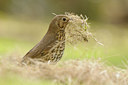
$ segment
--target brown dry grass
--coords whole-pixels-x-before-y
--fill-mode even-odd
[[[67,25],[65,32],[66,30],[66,41],[72,45],[83,42],[85,42],[83,43],[87,42],[89,38],[90,38],[94,39],[97,43],[103,46],[103,44],[97,40],[89,30],[90,27],[88,23],[88,19],[86,15],[85,16],[81,15],[83,14],[79,15],[72,13],[70,13],[66,12],[65,15],[71,19],[68,25],[68,27]]]
[[[67,25],[65,32],[66,30],[66,41],[72,44],[75,44],[79,42],[84,42],[88,41],[88,37],[89,33],[88,30],[89,26],[87,22],[88,18],[87,17],[83,17],[81,14],[80,16],[72,13],[65,13],[65,15],[71,19],[68,25],[68,27]]]
[[[70,60],[62,62],[61,61],[55,65],[51,65],[44,63],[36,62],[36,64],[34,65],[21,65],[20,60],[21,62],[21,58],[16,56],[14,56],[6,57],[1,59],[0,62],[0,75],[3,75],[8,73],[15,74],[16,74],[23,77],[23,78],[34,79],[46,79],[55,81],[61,83],[65,85],[128,85],[128,69],[124,69],[118,68],[114,66],[106,66],[102,61],[101,63],[99,58],[99,60],[90,59],[84,60]]]

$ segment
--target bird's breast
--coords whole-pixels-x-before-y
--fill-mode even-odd
[[[61,29],[59,29],[58,31],[57,29],[56,36],[56,40],[53,47],[50,49],[50,54],[48,55],[50,55],[48,60],[53,61],[51,62],[56,62],[60,60],[64,52],[65,46],[65,31]],[[47,58],[48,58],[48,57],[47,56]]]
[[[61,58],[64,52],[65,46],[65,42],[57,42],[55,46],[51,49],[51,51],[52,57],[51,55],[50,60],[54,61],[55,62],[59,61]]]
[[[47,50],[46,54],[43,50],[42,61],[45,62],[49,61],[52,62],[56,62],[60,60],[64,52],[65,46],[65,31],[61,29],[60,29],[56,31],[56,35],[55,36],[56,38],[55,43],[54,41],[51,45],[47,46],[49,47],[49,50]]]

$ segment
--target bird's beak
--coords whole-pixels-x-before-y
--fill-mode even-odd
[[[74,20],[71,18],[69,18],[69,20]]]
[[[74,20],[71,18],[69,18],[69,22],[72,21]]]

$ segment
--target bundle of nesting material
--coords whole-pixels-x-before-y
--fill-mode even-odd
[[[87,42],[89,37],[95,40],[98,44],[103,45],[103,44],[98,41],[92,34],[92,33],[88,31],[89,27],[89,24],[87,23],[88,19],[85,15],[85,18],[83,15],[79,15],[81,16],[71,13],[65,13],[65,15],[69,17],[71,19],[68,25],[68,27],[67,25],[65,32],[66,30],[66,41],[71,44],[76,44],[80,42]]]
[[[65,32],[66,30],[66,41],[72,44],[75,44],[79,42],[87,42],[88,40],[89,31],[88,30],[89,26],[87,22],[88,19],[85,15],[85,19],[81,14],[80,16],[70,13],[65,13],[65,15],[66,15],[71,19],[68,25],[68,27],[67,25]]]

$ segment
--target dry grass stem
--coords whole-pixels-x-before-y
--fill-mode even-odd
[[[78,16],[80,15],[76,15],[72,13],[65,13],[65,15],[66,15],[71,19],[73,20],[70,20],[70,22],[66,28],[66,38],[67,42],[71,44],[75,44],[81,42],[87,42],[88,40],[88,38],[92,38],[93,39],[99,44],[103,46],[103,44],[96,39],[90,31],[89,33],[89,27],[90,29],[88,22],[87,23],[88,19],[86,15],[85,17],[82,15]]]

